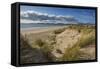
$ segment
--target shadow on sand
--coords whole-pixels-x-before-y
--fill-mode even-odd
[[[31,46],[26,39],[25,40],[23,36],[21,36],[20,41],[20,60],[21,64],[30,63],[35,63],[48,62],[49,60],[46,55],[45,55],[41,49],[33,48]]]

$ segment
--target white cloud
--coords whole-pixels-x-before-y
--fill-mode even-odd
[[[21,17],[21,23],[69,23],[76,22],[74,23],[78,22],[75,18],[75,17],[69,15],[63,16],[65,15],[56,15],[52,14],[42,13],[30,10],[26,11],[21,11],[20,15]]]
[[[35,21],[26,19],[21,19],[20,22],[23,23],[33,23]]]

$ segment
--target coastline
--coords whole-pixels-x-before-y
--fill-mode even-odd
[[[21,34],[25,34],[36,33],[46,32],[49,31],[49,32],[52,31],[66,27],[68,26],[57,26],[55,27],[49,27],[43,28],[31,29],[25,30],[21,30]]]

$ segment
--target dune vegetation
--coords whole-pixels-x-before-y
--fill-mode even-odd
[[[87,26],[83,26],[77,25],[79,26],[69,26],[70,29],[76,29],[81,35],[80,39],[70,48],[66,48],[65,52],[63,56],[61,58],[62,61],[70,61],[81,60],[88,59],[92,59],[89,55],[87,51],[87,53],[83,53],[85,52],[80,50],[80,49],[88,47],[90,45],[95,45],[95,26],[89,26],[85,25]],[[92,58],[94,56],[93,54]],[[90,47],[90,49],[91,49],[91,48]]]
[[[68,26],[55,30],[53,30],[49,32],[44,32],[34,35],[32,33],[27,35],[28,34],[24,35],[23,34],[23,38],[25,38],[27,43],[28,41],[29,43],[28,47],[29,45],[30,47],[28,48],[32,47],[30,48],[35,48],[41,50],[42,54],[45,54],[41,56],[43,57],[40,56],[39,58],[43,58],[43,60],[41,61],[46,62],[65,61],[69,61],[84,60],[95,59],[95,49],[94,51],[95,47],[95,26],[93,25],[68,25]],[[90,48],[92,52],[87,51],[86,53],[87,47],[89,50]],[[21,46],[24,46],[22,47],[26,46],[24,42],[24,44],[21,43]],[[22,50],[21,48],[21,52],[26,53],[24,52],[23,52],[24,48]],[[34,61],[31,61],[31,63],[34,63]],[[29,59],[32,58],[34,57],[29,57]],[[45,58],[47,60],[44,60],[44,56]],[[22,38],[21,41],[23,41]],[[66,44],[65,42],[66,40]],[[21,56],[23,56],[22,54]]]

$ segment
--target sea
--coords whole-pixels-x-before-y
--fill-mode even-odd
[[[38,29],[44,29],[52,27],[50,28],[55,27],[67,26],[64,24],[52,24],[54,23],[50,24],[46,23],[47,24],[41,23],[22,23],[20,24],[20,28],[22,31],[26,30],[30,30],[35,29],[33,30]]]

